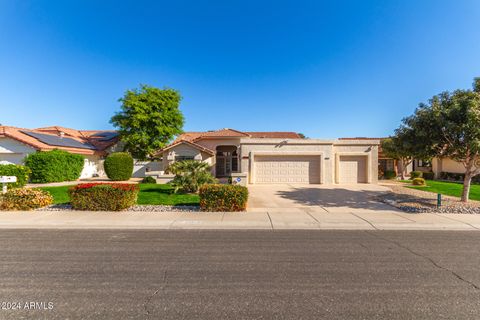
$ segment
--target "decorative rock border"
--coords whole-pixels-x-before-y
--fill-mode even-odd
[[[390,184],[384,184],[391,189],[391,192],[387,192],[381,195],[377,196],[377,200],[390,205],[406,212],[413,213],[440,213],[463,214],[480,214],[480,201],[471,201],[467,203],[462,203],[458,198],[447,196],[443,196],[442,206],[438,208],[436,205],[436,194],[420,190],[408,188],[403,184],[399,183],[394,183]]]

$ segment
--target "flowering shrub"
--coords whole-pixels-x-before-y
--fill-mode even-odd
[[[32,189],[24,188],[22,189],[13,189],[8,191],[4,194],[0,194],[0,210],[31,210],[47,206],[53,204],[53,198],[48,192],[38,189]]]
[[[136,203],[139,191],[138,185],[132,184],[126,184],[116,183],[112,184],[106,183],[88,183],[77,185],[69,189],[70,202],[74,209],[81,210],[104,211],[118,211],[129,208]]]
[[[223,211],[227,212],[234,211],[244,211],[246,208],[248,197],[248,190],[245,186],[235,185],[209,184],[205,184],[199,189],[200,202],[200,206],[203,211]]]

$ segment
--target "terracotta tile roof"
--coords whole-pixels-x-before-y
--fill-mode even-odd
[[[299,133],[293,132],[245,132],[248,134],[253,138],[271,138],[290,139],[300,139],[303,137],[298,134]]]
[[[108,140],[105,138],[105,134],[114,132],[115,131],[97,130],[84,131],[56,126],[34,129],[29,129],[7,126],[0,126],[0,137],[8,137],[30,146],[36,150],[45,151],[56,149],[60,149],[79,154],[103,154],[105,149],[113,145],[118,142],[118,137],[114,137]],[[46,135],[45,136],[57,137],[61,136],[67,138],[72,139],[79,143],[89,146],[89,148],[83,148],[64,146],[60,146],[47,143],[34,136],[36,134]],[[103,137],[98,135],[103,135]]]

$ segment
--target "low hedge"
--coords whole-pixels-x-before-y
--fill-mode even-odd
[[[423,177],[423,172],[419,171],[412,171],[410,174],[410,179],[421,178]]]
[[[245,211],[248,199],[248,191],[247,187],[236,185],[210,184],[206,184],[201,187],[199,191],[200,201],[200,207],[202,211],[222,211],[226,212],[235,211]]]
[[[435,176],[434,172],[423,172],[423,178],[427,180],[434,180]]]
[[[443,180],[453,181],[457,182],[461,182],[463,183],[465,176],[466,175],[461,173],[441,172],[440,175],[440,179]],[[472,183],[476,184],[480,184],[480,175],[477,175],[472,178]]]
[[[118,211],[126,209],[136,204],[139,191],[138,185],[132,184],[126,184],[90,183],[85,184],[79,184],[69,189],[70,202],[73,208],[77,210],[102,211]]]
[[[34,183],[45,183],[54,182],[73,181],[79,179],[84,165],[84,158],[82,155],[72,154],[66,151],[56,149],[51,151],[42,151],[30,154],[25,159],[25,164],[31,171],[30,181]]]
[[[125,152],[118,152],[109,154],[105,160],[104,165],[105,173],[107,174],[108,178],[114,181],[126,181],[130,179],[132,175],[134,166],[133,158],[129,153]]]
[[[25,186],[27,183],[31,172],[29,168],[25,166],[12,164],[8,164],[4,165],[0,165],[0,176],[16,176],[17,178],[17,182],[15,183],[8,183],[7,185],[9,189],[12,188],[17,188]]]
[[[414,185],[421,186],[425,185],[425,179],[421,178],[415,178],[412,180],[412,184]]]
[[[21,188],[23,189],[13,189],[8,191],[4,194],[0,194],[0,210],[31,210],[36,209],[50,205],[53,203],[53,198],[48,192],[38,189]]]

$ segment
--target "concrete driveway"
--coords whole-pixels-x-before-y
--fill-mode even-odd
[[[282,184],[277,184],[273,185],[252,185],[248,187],[250,192],[248,206],[248,211],[270,211],[281,212],[308,211],[339,212],[371,211],[386,210],[397,210],[388,205],[375,201],[373,197],[389,190],[387,187],[374,184],[332,185],[304,185]]]

